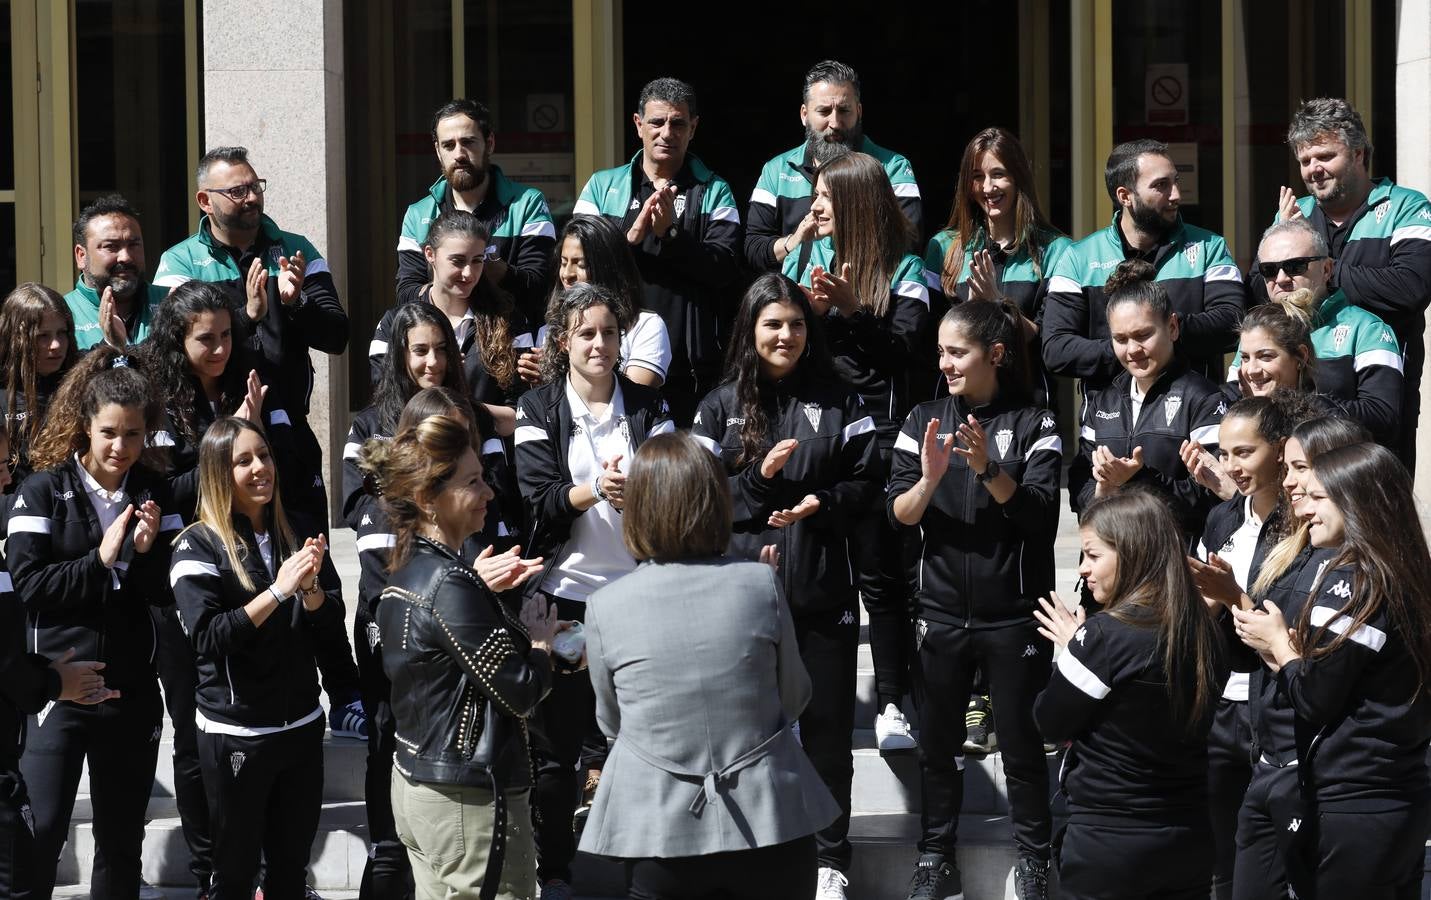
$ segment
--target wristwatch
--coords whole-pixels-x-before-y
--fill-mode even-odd
[[[666,232],[664,237],[668,240],[675,238],[678,232],[677,226],[673,223],[669,229]]]
[[[976,473],[976,481],[981,484],[987,484],[994,479],[1000,474],[1001,470],[997,462],[990,459],[983,473]]]

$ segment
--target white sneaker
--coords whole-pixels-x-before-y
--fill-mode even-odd
[[[909,723],[900,709],[890,702],[876,718],[874,726],[878,750],[881,752],[908,751],[916,749],[917,743],[912,735]]]
[[[846,900],[845,888],[849,883],[848,878],[841,872],[832,868],[820,867],[818,871],[816,896],[816,900]]]

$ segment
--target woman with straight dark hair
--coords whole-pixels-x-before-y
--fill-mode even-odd
[[[919,550],[910,567],[920,634],[915,656],[920,740],[922,831],[910,898],[936,900],[962,891],[955,853],[963,796],[963,761],[974,672],[982,669],[992,695],[1018,860],[1014,876],[1019,898],[1045,898],[1052,826],[1044,745],[1032,718],[1033,701],[1048,680],[1052,653],[1037,636],[1036,601],[1052,589],[1062,446],[1053,413],[1031,400],[1019,310],[1010,301],[962,303],[950,309],[939,326],[939,359],[948,397],[918,404],[906,420],[894,449],[887,499],[889,520],[907,533],[918,530]]]
[[[541,570],[542,560],[483,551],[473,567],[458,554],[468,536],[481,530],[492,491],[485,483],[469,424],[441,414],[402,427],[392,440],[369,439],[361,451],[362,465],[381,485],[383,510],[393,529],[389,582],[376,609],[383,649],[382,665],[392,684],[392,710],[396,724],[396,755],[389,793],[397,832],[407,849],[419,900],[464,897],[530,900],[537,875],[530,803],[532,777],[526,723],[553,685],[551,642],[559,628],[555,608],[534,596],[516,616],[495,593],[518,587]]]
[[[732,503],[723,466],[689,435],[678,433],[653,437],[636,453],[628,479],[623,538],[639,567],[591,596],[585,628],[588,661],[602,729],[615,741],[582,838],[583,851],[626,860],[629,896],[649,900],[712,898],[807,900],[815,895],[816,871],[815,833],[840,813],[790,727],[811,700],[812,684],[801,659],[794,622],[783,597],[773,546],[760,555],[774,566],[726,557],[732,522]],[[646,687],[662,684],[659,699]]]
[[[1265,714],[1292,720],[1300,794],[1270,812],[1292,832],[1279,847],[1289,887],[1300,897],[1417,897],[1422,879],[1425,838],[1431,827],[1431,778],[1425,757],[1431,740],[1431,623],[1422,586],[1431,563],[1408,473],[1391,450],[1364,442],[1328,450],[1313,459],[1305,487],[1309,543],[1334,554],[1318,570],[1311,594],[1284,610],[1268,600],[1259,610],[1234,611],[1240,638],[1259,655],[1280,686]]]
[[[306,871],[322,803],[323,763],[323,710],[319,703],[318,661],[350,653],[345,632],[340,582],[318,522],[284,510],[277,462],[261,427],[245,418],[223,417],[207,428],[199,447],[199,504],[195,521],[176,539],[170,576],[180,622],[196,656],[198,752],[213,838],[213,892],[220,897],[248,897],[263,859],[263,893],[274,900],[295,900],[304,896]]]
[[[630,380],[657,388],[663,384],[672,358],[671,342],[664,320],[656,313],[640,308],[644,292],[639,270],[624,235],[614,224],[600,216],[576,215],[563,228],[553,252],[550,268],[552,274],[548,305],[559,302],[560,293],[578,283],[590,283],[609,288],[621,296],[633,312],[630,328],[622,333],[620,369]],[[523,378],[534,385],[541,382],[541,362],[546,329],[544,324],[537,332],[536,346],[518,358],[518,366]]]
[[[810,304],[827,334],[836,374],[856,389],[874,423],[880,454],[886,468],[900,427],[913,401],[925,396],[912,381],[927,370],[919,361],[932,343],[929,290],[924,282],[922,261],[907,251],[912,243],[911,225],[903,214],[883,167],[869,154],[850,153],[820,167],[811,208],[816,224],[816,237],[785,257],[783,272],[809,289]],[[881,494],[855,541],[854,567],[869,618],[869,632],[876,678],[876,739],[880,751],[909,752],[916,746],[901,705],[907,693],[914,631],[901,563],[907,548],[879,510]]]
[[[1206,900],[1215,860],[1208,819],[1207,738],[1220,686],[1227,676],[1219,635],[1184,561],[1184,535],[1164,500],[1155,493],[1136,489],[1116,493],[1090,504],[1080,521],[1081,575],[1100,610],[1086,618],[1081,605],[1072,612],[1056,594],[1040,602],[1041,633],[1059,648],[1052,678],[1034,706],[1034,717],[1046,740],[1069,743],[1060,774],[1069,814],[1058,854],[1059,896],[1065,900],[1154,900]]]
[[[61,295],[36,281],[19,284],[0,304],[0,411],[9,448],[7,461],[12,470],[12,481],[3,493],[13,493],[30,473],[29,446],[39,436],[51,396],[77,358],[72,314]]]
[[[586,599],[597,589],[635,568],[635,561],[620,539],[626,469],[639,446],[653,436],[675,430],[666,402],[655,389],[631,381],[617,371],[620,334],[629,327],[630,309],[618,293],[594,284],[579,283],[563,292],[560,302],[549,309],[542,363],[545,383],[523,395],[519,403],[520,424],[514,437],[518,480],[528,514],[528,551],[549,560],[545,571],[527,586],[554,606],[562,620],[584,620]],[[587,672],[562,670],[531,725],[537,763],[537,844],[540,850],[539,878],[545,890],[558,897],[571,888],[571,863],[577,848],[571,824],[581,786],[576,771],[585,738],[594,727],[595,705]]]
[[[964,148],[948,225],[930,239],[924,258],[927,283],[953,302],[1012,300],[1020,314],[1020,333],[1026,342],[1035,402],[1043,406],[1052,405],[1053,382],[1042,363],[1038,333],[1050,270],[1058,255],[1072,243],[1053,226],[1040,208],[1030,162],[1018,139],[1002,128],[992,127],[978,132]]]
[[[104,664],[105,684],[117,693],[99,707],[60,702],[36,715],[21,764],[33,811],[34,852],[22,860],[17,897],[49,897],[54,887],[58,860],[67,840],[82,767],[88,763],[96,845],[90,887],[93,897],[133,899],[139,890],[144,817],[156,766],[162,709],[155,669],[156,637],[149,608],[172,603],[166,580],[172,536],[180,529],[155,450],[145,448],[146,435],[157,426],[160,413],[155,387],[133,360],[107,345],[95,348],[72,369],[55,393],[52,413],[30,452],[37,471],[22,484],[11,509],[6,550],[16,594],[28,613],[28,641],[33,651],[53,658],[72,652]]]
[[[782,560],[780,580],[791,609],[801,657],[814,685],[814,694],[800,719],[801,741],[815,768],[840,805],[842,814],[816,836],[821,884],[845,881],[851,858],[848,831],[853,765],[849,736],[854,720],[858,631],[857,586],[851,575],[848,542],[880,493],[886,472],[876,444],[875,425],[855,392],[832,375],[821,328],[806,296],[787,276],[768,272],[751,285],[742,301],[733,326],[724,383],[700,402],[691,434],[720,459],[729,476],[735,509],[730,554],[754,561],[766,545],[776,545]]]
[[[490,231],[473,213],[454,209],[440,214],[431,224],[423,248],[433,279],[419,291],[415,302],[430,304],[446,316],[457,338],[456,347],[473,402],[482,405],[492,417],[500,434],[509,437],[514,426],[514,404],[523,387],[517,375],[517,354],[532,345],[531,329],[511,295],[482,277],[487,251],[492,242]],[[369,346],[370,374],[375,385],[380,380],[389,344],[396,338],[392,319],[405,303],[388,310],[377,326]]]

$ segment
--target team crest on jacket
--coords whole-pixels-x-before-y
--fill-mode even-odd
[[[1389,211],[1390,205],[1389,203],[1381,203],[1378,207],[1375,217],[1375,221],[1379,224],[1381,223]]]
[[[674,204],[674,215],[676,219],[682,218],[687,202],[687,196],[684,194],[678,194],[675,199]]]
[[[1351,326],[1344,324],[1336,326],[1333,332],[1333,345],[1335,350],[1341,350],[1346,341],[1349,336]]]
[[[1176,416],[1181,404],[1181,395],[1171,395],[1165,398],[1164,407],[1165,425],[1170,425]]]
[[[812,428],[818,431],[822,413],[819,404],[814,402],[806,402],[803,407],[803,412],[805,417],[810,424]]]
[[[1001,458],[1006,457],[1013,435],[1012,429],[1001,429],[995,433],[995,442]]]
[[[236,751],[231,753],[229,759],[234,778],[237,778],[240,771],[246,760],[246,754],[241,751]]]
[[[1200,245],[1195,243],[1187,246],[1183,252],[1185,257],[1190,265],[1195,266],[1197,265],[1200,253]]]
[[[922,648],[922,645],[927,635],[929,626],[927,621],[921,618],[917,622],[916,645],[916,651]]]

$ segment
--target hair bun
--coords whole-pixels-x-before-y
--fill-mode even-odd
[[[1105,295],[1112,295],[1132,287],[1143,282],[1153,282],[1157,271],[1152,264],[1142,259],[1128,259],[1119,263],[1106,282],[1104,289]]]

